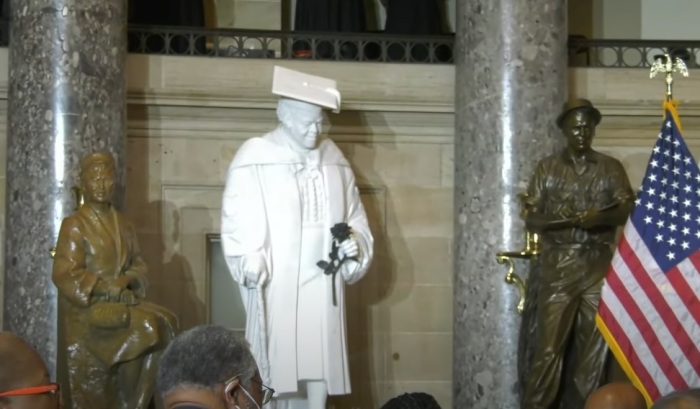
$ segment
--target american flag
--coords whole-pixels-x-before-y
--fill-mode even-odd
[[[668,101],[664,122],[653,150],[634,208],[626,225],[605,281],[598,309],[597,324],[616,358],[632,381],[643,393],[649,403],[673,391],[700,387],[700,237],[700,171],[681,135],[680,126],[674,104]]]

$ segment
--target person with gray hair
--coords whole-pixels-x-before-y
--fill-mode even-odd
[[[677,391],[669,394],[661,398],[654,403],[651,409],[696,409],[700,408],[700,389],[687,389],[689,390]]]
[[[232,330],[217,325],[205,325],[192,328],[175,338],[165,351],[160,361],[156,383],[158,392],[162,398],[165,409],[259,409],[271,399],[274,391],[262,384],[257,365],[246,341],[238,337]]]
[[[413,393],[405,393],[390,400],[383,405],[380,409],[441,409],[435,398],[430,394],[419,392]]]

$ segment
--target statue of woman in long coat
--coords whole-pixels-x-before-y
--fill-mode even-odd
[[[69,397],[75,408],[128,409],[146,409],[153,395],[158,359],[162,351],[174,336],[178,325],[177,318],[169,311],[157,305],[144,301],[147,285],[146,275],[147,267],[141,257],[133,225],[113,207],[111,201],[116,173],[113,157],[109,153],[101,152],[87,156],[81,163],[81,182],[85,203],[74,213],[63,220],[55,252],[52,277],[59,293],[60,313],[64,331],[68,375]]]

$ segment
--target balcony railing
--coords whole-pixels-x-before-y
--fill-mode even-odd
[[[315,33],[253,30],[172,28],[163,27],[129,26],[129,53],[168,54],[233,58],[304,59],[334,61],[379,62],[444,64],[453,64],[453,36],[416,37],[410,36],[392,36],[379,33]]]
[[[129,30],[129,42],[130,52],[138,53],[192,55],[217,57],[298,59],[375,62],[453,64],[454,35],[427,37],[393,36],[379,33],[348,34],[265,31],[248,31],[220,29],[216,30],[131,26]],[[689,68],[696,68],[700,59],[700,41],[632,40],[598,40],[570,36],[568,44],[568,64],[572,67],[643,68],[649,68],[660,54],[671,53],[684,59]]]
[[[130,25],[128,32],[129,53],[176,55],[227,58],[298,59],[334,61],[395,63],[454,64],[454,35],[425,37],[388,35],[380,32],[355,34],[343,33],[294,32],[227,29],[206,29],[175,27],[141,26]],[[641,68],[649,68],[660,54],[671,53],[684,59],[689,68],[698,68],[700,60],[700,41],[632,40],[599,40],[570,36],[568,43],[568,64],[572,67]],[[7,22],[0,21],[0,46],[8,46]]]
[[[683,59],[689,68],[697,68],[700,60],[700,41],[637,40],[600,40],[571,37],[568,44],[569,56],[569,66],[576,67],[636,68],[650,68],[658,56],[668,53],[675,57],[679,57]]]

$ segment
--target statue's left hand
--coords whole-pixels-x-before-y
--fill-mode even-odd
[[[129,305],[135,305],[139,303],[138,299],[134,293],[129,290],[125,290],[121,292],[120,297],[120,302]]]
[[[342,259],[342,257],[357,257],[359,254],[359,247],[357,241],[351,236],[339,245],[339,255]]]

